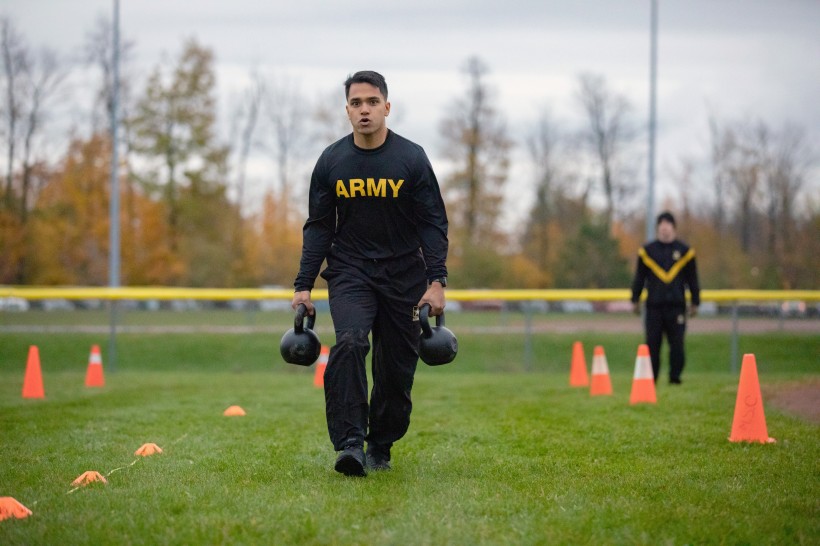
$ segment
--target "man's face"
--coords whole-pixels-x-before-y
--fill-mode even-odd
[[[657,226],[657,237],[660,242],[665,243],[669,243],[673,242],[676,238],[676,230],[675,226],[671,223],[663,219]]]
[[[389,115],[390,103],[386,101],[378,88],[368,83],[355,83],[350,85],[347,101],[346,110],[354,132],[363,135],[370,135],[381,131],[385,126],[385,118]]]

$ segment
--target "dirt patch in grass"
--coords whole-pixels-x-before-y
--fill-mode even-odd
[[[774,408],[785,413],[792,414],[816,424],[820,424],[820,380],[811,380],[804,382],[786,383],[774,386],[768,386],[763,389],[764,399]]]

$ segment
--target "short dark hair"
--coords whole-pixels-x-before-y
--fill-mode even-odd
[[[665,221],[670,223],[674,226],[676,226],[675,218],[669,211],[665,211],[657,216],[656,226],[660,224],[661,222]]]
[[[377,87],[385,99],[386,100],[388,96],[388,91],[385,79],[382,75],[374,71],[359,71],[348,77],[344,84],[345,90],[345,98],[348,98],[351,85],[355,83],[366,83]]]

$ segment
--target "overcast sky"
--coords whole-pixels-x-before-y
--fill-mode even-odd
[[[498,91],[498,105],[514,138],[522,142],[539,112],[548,107],[555,119],[571,126],[579,114],[574,95],[581,72],[604,75],[611,89],[628,97],[635,109],[636,121],[645,128],[649,101],[649,0],[409,0],[367,3],[308,0],[195,0],[120,0],[122,36],[135,42],[137,68],[143,74],[164,59],[177,57],[184,39],[193,36],[216,53],[223,116],[227,113],[226,101],[243,87],[252,68],[288,77],[316,96],[339,89],[339,109],[344,108],[340,85],[348,74],[361,69],[376,69],[387,77],[393,109],[389,126],[425,147],[432,157],[441,143],[437,128],[452,101],[465,89],[460,71],[469,55],[479,56],[489,68],[488,83]],[[668,175],[683,155],[705,157],[708,144],[707,120],[711,112],[724,121],[754,116],[776,129],[788,121],[805,127],[816,150],[820,139],[820,0],[660,0],[659,7],[658,128],[657,155],[659,197],[677,194]],[[0,0],[0,12],[11,16],[31,45],[54,47],[67,54],[78,51],[99,15],[111,15],[113,0]],[[509,188],[510,195],[525,193],[526,173],[518,170]],[[644,167],[639,184],[647,184]],[[524,157],[523,146],[518,146],[517,157]]]

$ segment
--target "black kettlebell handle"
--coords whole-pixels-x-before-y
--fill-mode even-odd
[[[423,304],[419,310],[419,317],[423,333],[425,337],[430,337],[433,333],[429,323],[429,313],[432,309],[430,304]],[[445,325],[444,312],[440,315],[436,316],[436,325],[437,327]]]
[[[313,315],[308,315],[307,306],[303,303],[297,307],[294,323],[294,332],[299,333],[303,333],[305,328],[311,330],[314,328],[316,318],[315,311]],[[304,325],[304,320],[307,315],[307,326]]]

